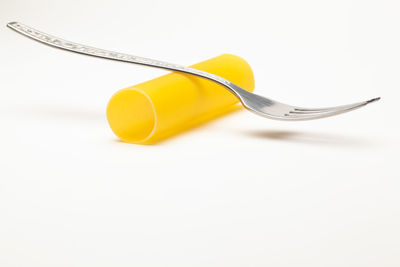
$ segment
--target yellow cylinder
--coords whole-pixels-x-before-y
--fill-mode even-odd
[[[221,85],[206,79],[183,73],[174,72],[149,81],[123,89],[114,94],[107,105],[107,118],[112,131],[122,140],[130,143],[151,144],[176,134],[233,110],[234,104],[238,103],[238,99]],[[253,73],[247,62],[240,57],[228,54],[224,54],[191,66],[193,68],[205,71],[222,77],[249,91],[254,91],[254,80]]]

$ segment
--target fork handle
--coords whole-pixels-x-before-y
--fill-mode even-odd
[[[203,71],[176,64],[166,62],[132,55],[116,52],[106,50],[71,42],[48,34],[40,31],[18,22],[11,22],[6,25],[12,29],[21,34],[32,39],[53,47],[85,55],[118,61],[131,63],[180,72],[202,77],[221,84],[237,97],[241,100],[240,94],[242,93],[238,87],[231,82],[219,76]]]

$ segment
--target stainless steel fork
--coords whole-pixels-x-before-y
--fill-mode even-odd
[[[288,105],[247,91],[243,89],[231,82],[219,76],[199,70],[183,66],[165,62],[116,52],[109,51],[72,42],[47,34],[20,23],[16,22],[11,22],[6,25],[19,33],[47,45],[58,48],[86,55],[125,62],[143,65],[191,74],[197,76],[211,80],[222,85],[238,98],[245,108],[254,113],[261,116],[272,119],[296,121],[317,119],[336,115],[357,109],[380,99],[380,97],[352,104],[333,107],[319,108],[306,108]]]

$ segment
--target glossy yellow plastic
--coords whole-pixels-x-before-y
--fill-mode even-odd
[[[114,94],[107,105],[107,118],[112,131],[122,140],[130,143],[151,144],[181,132],[233,110],[239,100],[222,86],[214,82],[187,74],[174,72],[155,79],[121,90]],[[231,81],[246,90],[254,91],[254,79],[252,70],[246,61],[236,55],[225,54],[196,64],[190,67],[218,75]]]

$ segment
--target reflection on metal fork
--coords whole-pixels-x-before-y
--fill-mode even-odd
[[[165,62],[116,52],[106,50],[88,46],[68,41],[42,32],[17,22],[11,22],[6,25],[19,33],[47,45],[69,51],[91,56],[131,63],[186,73],[208,79],[222,85],[238,98],[245,108],[254,113],[261,116],[272,119],[293,121],[319,119],[336,115],[351,111],[381,99],[375,98],[369,100],[347,105],[323,108],[305,108],[288,105],[258,95],[247,91],[243,89],[231,82],[219,76],[199,70],[183,66]]]

